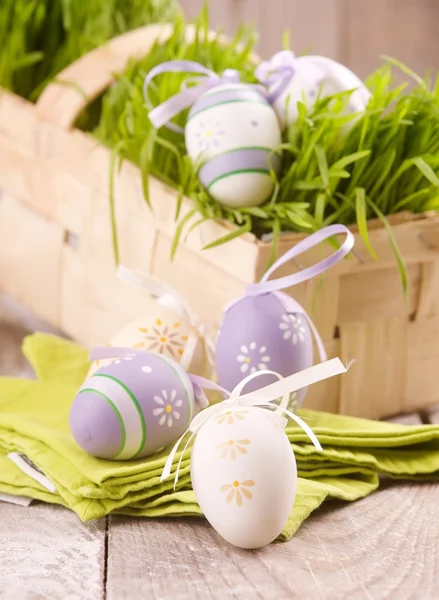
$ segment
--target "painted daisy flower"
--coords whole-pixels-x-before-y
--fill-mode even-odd
[[[181,408],[183,404],[182,399],[177,399],[177,393],[174,388],[169,395],[166,390],[162,390],[161,396],[154,396],[154,402],[159,405],[158,407],[153,410],[153,415],[160,417],[158,421],[159,425],[165,425],[166,422],[168,427],[171,427],[173,423],[173,419],[178,420],[180,417],[180,413],[177,409]]]
[[[283,331],[283,340],[291,340],[293,345],[297,345],[299,343],[304,343],[307,331],[304,325],[304,323],[301,317],[291,313],[287,313],[289,314],[284,314],[281,318],[281,322],[279,325],[279,329]]]
[[[254,373],[258,370],[263,370],[267,369],[267,363],[269,363],[271,359],[266,353],[267,349],[265,345],[258,348],[256,342],[251,342],[248,346],[242,345],[240,349],[241,353],[237,356],[237,360],[241,365],[240,369],[241,373],[248,373],[246,372]]]
[[[227,424],[232,424],[236,420],[244,420],[244,415],[249,411],[241,410],[236,411],[228,411],[219,413],[215,418],[218,422],[219,426],[224,423],[227,422]]]
[[[188,337],[180,334],[179,328],[181,327],[181,323],[177,322],[171,325],[164,324],[161,319],[157,319],[153,328],[138,328],[139,332],[144,335],[144,341],[138,343],[135,347],[144,349],[161,354],[168,353],[172,358],[181,357],[184,351],[184,346],[187,341]]]
[[[228,456],[234,461],[239,454],[236,453],[247,454],[247,449],[243,446],[250,444],[250,440],[246,439],[241,440],[230,440],[226,442],[217,445],[216,449],[220,450],[220,458],[224,458]]]
[[[225,132],[218,121],[206,120],[208,121],[200,121],[198,127],[196,134],[198,145],[201,152],[206,151],[218,147],[220,143],[220,137],[223,136]]]
[[[251,501],[252,497],[252,493],[246,488],[253,487],[256,483],[252,480],[246,480],[242,482],[236,480],[231,484],[225,484],[221,486],[220,491],[224,492],[228,492],[226,498],[226,502],[230,504],[234,500],[238,506],[242,506],[242,498],[244,497]]]

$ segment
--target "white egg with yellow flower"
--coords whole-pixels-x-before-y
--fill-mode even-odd
[[[109,347],[126,348],[155,353],[171,359],[178,363],[186,371],[195,375],[210,376],[212,369],[212,359],[210,355],[209,342],[206,329],[193,314],[185,302],[176,292],[160,281],[144,275],[139,275],[123,267],[119,267],[118,276],[124,281],[139,288],[155,297],[155,301],[149,304],[149,310],[145,315],[129,323],[113,335],[106,344]],[[109,364],[113,359],[95,360],[91,367],[89,375],[93,374],[96,370]]]
[[[223,538],[233,545],[243,548],[258,548],[270,543],[278,537],[286,524],[293,507],[296,489],[297,476],[296,463],[293,451],[283,428],[286,419],[270,411],[253,406],[238,406],[229,406],[212,417],[198,431],[192,451],[191,464],[191,479],[198,503],[207,519]]]

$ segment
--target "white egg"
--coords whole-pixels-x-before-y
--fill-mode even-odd
[[[273,105],[277,113],[282,126],[289,125],[297,120],[299,116],[297,102],[304,102],[308,109],[312,108],[318,97],[321,98],[352,89],[356,89],[350,96],[346,109],[347,113],[355,113],[364,111],[371,97],[371,93],[360,79],[351,71],[341,64],[329,58],[318,56],[304,56],[295,59],[294,66],[295,72],[288,86],[276,100]]]
[[[249,549],[262,547],[274,541],[282,531],[292,510],[296,490],[297,472],[294,454],[283,428],[285,421],[283,417],[265,409],[254,407],[237,406],[225,408],[202,426],[194,442],[191,461],[191,476],[194,491],[201,508],[208,521],[226,541],[236,546]]]
[[[199,172],[200,181],[212,197],[223,204],[232,207],[255,206],[260,204],[268,198],[273,191],[274,183],[269,173],[271,167],[277,172],[280,167],[280,157],[271,153],[281,142],[281,133],[279,123],[275,112],[262,93],[256,87],[244,84],[224,84],[204,93],[194,104],[189,114],[185,130],[186,147],[189,155],[194,163],[202,165]]]
[[[208,359],[205,341],[197,330],[190,322],[171,310],[157,304],[148,314],[141,318],[128,324],[113,335],[106,345],[110,347],[121,347],[153,352],[174,360],[190,373],[210,377],[211,369]],[[109,364],[113,359],[101,359],[93,362],[89,374],[90,376],[98,369]]]

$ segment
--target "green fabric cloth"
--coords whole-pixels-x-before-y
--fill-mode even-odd
[[[23,350],[33,366],[38,377],[36,381],[0,377],[0,492],[31,497],[46,502],[59,503],[75,511],[82,520],[97,519],[112,512],[120,514],[149,517],[202,516],[191,487],[189,470],[190,453],[184,458],[177,488],[173,491],[173,478],[159,482],[169,449],[148,458],[122,462],[102,460],[90,456],[78,447],[71,436],[68,419],[71,403],[89,368],[86,351],[72,342],[44,334],[35,334],[25,339]],[[395,478],[422,480],[439,478],[439,426],[407,426],[377,422],[305,410],[299,413],[313,429],[323,446],[323,453],[317,452],[301,429],[293,424],[287,425],[286,432],[295,452],[299,474],[297,494],[293,510],[281,538],[288,539],[313,510],[330,497],[352,502],[378,489],[380,473]],[[19,452],[31,459],[56,487],[57,493],[53,494],[20,470],[6,455],[11,452]]]

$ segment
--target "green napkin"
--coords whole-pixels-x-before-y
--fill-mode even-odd
[[[102,460],[89,456],[76,445],[69,430],[68,417],[71,403],[89,368],[86,351],[71,342],[44,334],[35,334],[25,339],[23,350],[33,365],[39,379],[35,381],[0,378],[0,491],[9,494],[24,495],[40,500],[62,504],[72,509],[84,520],[99,518],[111,512],[150,517],[191,515],[202,516],[190,485],[189,454],[184,458],[177,488],[173,491],[173,478],[159,482],[169,449],[148,458],[122,462]],[[313,428],[324,448],[322,453],[317,452],[301,429],[291,424],[286,431],[296,455],[299,473],[297,496],[290,518],[282,534],[282,539],[288,539],[302,522],[328,497],[351,501],[363,497],[376,489],[379,483],[378,472],[397,478],[421,479],[439,477],[439,426],[410,427],[369,421],[303,410],[300,414]],[[11,452],[19,452],[30,458],[55,486],[56,493],[49,492],[24,473],[5,456]]]

